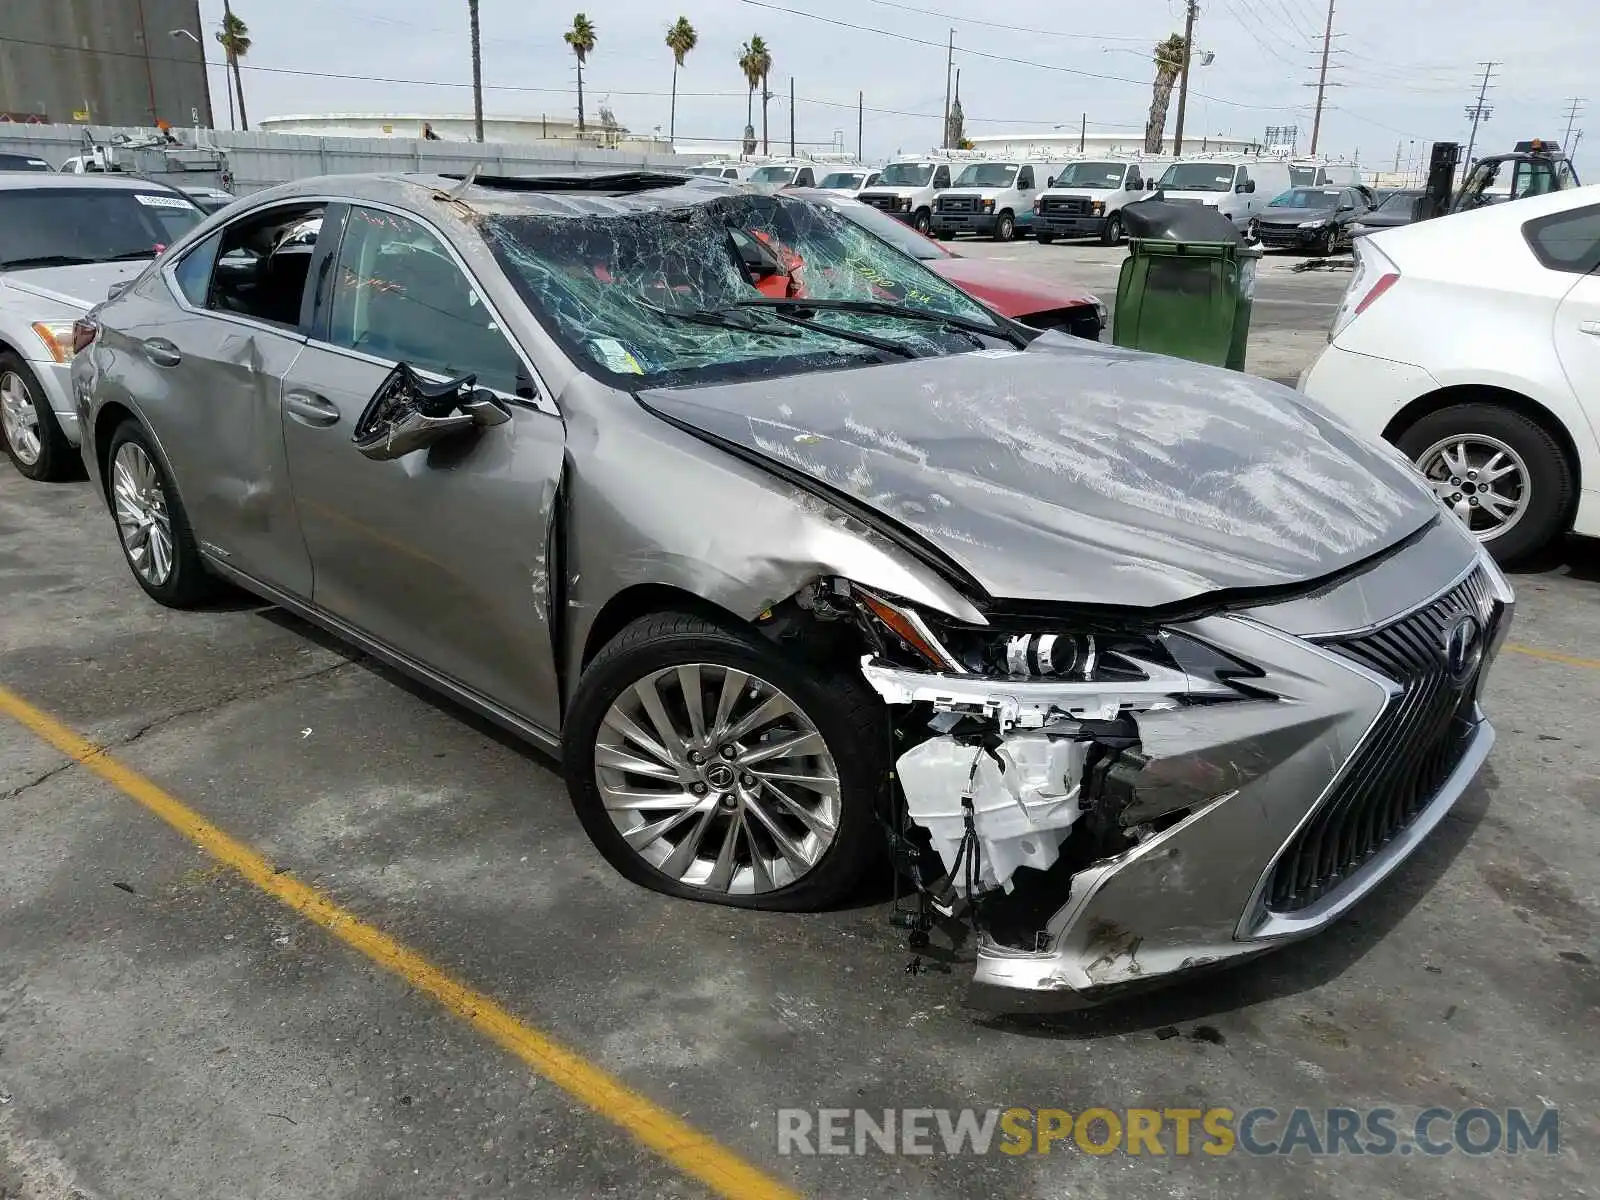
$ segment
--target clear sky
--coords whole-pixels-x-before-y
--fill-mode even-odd
[[[855,142],[857,91],[865,92],[865,152],[871,158],[937,143],[944,96],[945,41],[954,28],[968,133],[1046,131],[1055,125],[1142,129],[1149,105],[1152,44],[1183,26],[1181,0],[1127,0],[1099,6],[1042,0],[976,5],[969,0],[579,0],[599,33],[585,78],[590,116],[606,97],[622,123],[640,133],[667,126],[671,63],[663,33],[681,11],[700,33],[679,83],[678,139],[737,138],[744,124],[746,88],[736,63],[742,41],[759,32],[773,53],[771,121],[774,142],[787,144],[789,76],[795,77],[797,139],[804,143]],[[1475,100],[1483,60],[1500,60],[1488,98],[1495,111],[1479,137],[1480,151],[1507,150],[1522,137],[1562,137],[1569,100],[1589,92],[1595,137],[1600,138],[1600,18],[1593,0],[1339,0],[1321,149],[1385,166],[1421,154],[1433,139],[1467,139],[1465,108]],[[470,112],[467,0],[232,0],[255,40],[245,70],[251,116],[340,111]],[[1309,145],[1324,0],[1203,0],[1194,43],[1216,59],[1194,73],[1188,132],[1260,137],[1268,126],[1297,125],[1301,151]],[[574,58],[560,38],[578,5],[481,0],[487,114],[574,115]],[[220,22],[221,0],[200,0],[208,33]],[[225,120],[221,70],[213,64],[214,110]],[[1578,162],[1600,162],[1585,145]],[[362,77],[322,78],[293,71]]]

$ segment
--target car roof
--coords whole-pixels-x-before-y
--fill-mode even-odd
[[[1371,236],[1377,249],[1397,263],[1402,271],[1419,269],[1434,277],[1472,279],[1479,282],[1487,276],[1505,284],[1513,267],[1544,273],[1521,235],[1522,226],[1538,218],[1600,204],[1600,184],[1587,186],[1534,196],[1374,232]],[[1494,269],[1485,277],[1486,264]]]
[[[643,168],[634,170],[601,172],[554,172],[516,177],[479,174],[470,178],[447,174],[417,173],[383,173],[313,177],[297,180],[252,194],[251,203],[319,197],[394,204],[419,210],[435,196],[446,195],[476,212],[501,215],[600,216],[677,207],[727,196],[749,194],[745,187],[706,176]]]
[[[109,190],[168,190],[167,185],[137,176],[99,173],[85,174],[68,174],[36,172],[20,172],[0,176],[0,190],[20,190],[57,189],[80,190],[86,188],[97,188]]]

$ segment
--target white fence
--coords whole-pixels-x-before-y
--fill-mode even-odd
[[[231,176],[231,190],[240,195],[294,179],[330,174],[408,171],[460,173],[479,162],[483,174],[525,175],[556,170],[590,170],[645,167],[683,168],[688,160],[665,154],[640,154],[555,142],[489,144],[394,138],[348,138],[215,130],[173,129],[185,148],[195,148],[197,132],[200,146],[223,150]],[[70,157],[86,153],[85,130],[100,144],[108,144],[116,133],[145,138],[152,130],[70,125],[36,125],[0,123],[0,153],[33,155],[57,166]],[[207,173],[194,183],[211,183],[215,177]]]

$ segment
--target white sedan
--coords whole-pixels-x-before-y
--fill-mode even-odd
[[[1416,463],[1441,497],[1503,563],[1525,557],[1568,530],[1600,537],[1600,221],[1600,188],[1593,185],[1374,233],[1356,240],[1356,271],[1333,323],[1329,346],[1301,379],[1301,389],[1365,433],[1391,441]]]

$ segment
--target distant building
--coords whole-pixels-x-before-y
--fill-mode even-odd
[[[1080,149],[1080,127],[1072,126],[1048,132],[969,134],[967,139],[976,150],[1002,155],[1036,152],[1046,154],[1065,152],[1075,156]],[[1144,141],[1143,132],[1137,130],[1115,131],[1096,130],[1091,127],[1081,136],[1083,151],[1086,155],[1130,155],[1142,153]],[[1212,153],[1250,153],[1260,147],[1260,140],[1186,130],[1183,149],[1185,155]],[[1173,140],[1169,137],[1163,143],[1163,153],[1171,154]]]
[[[0,0],[0,121],[150,127],[160,119],[176,127],[213,125],[202,44],[207,35],[201,25],[197,0]],[[174,30],[187,30],[197,39],[173,34]],[[212,39],[211,49],[220,61],[221,51]]]
[[[389,137],[423,139],[425,126],[441,141],[472,141],[475,137],[473,114],[396,112],[302,114],[265,117],[254,123],[261,131],[282,134],[367,138]],[[590,120],[581,138],[574,119],[544,115],[532,116],[484,116],[485,143],[572,142],[642,153],[662,153],[671,150],[665,139],[635,138],[621,124]]]

